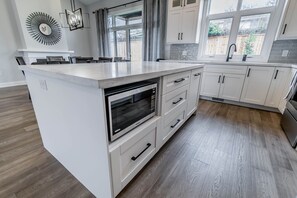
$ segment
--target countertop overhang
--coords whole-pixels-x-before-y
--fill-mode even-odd
[[[101,63],[79,64],[44,65],[20,66],[20,69],[24,71],[30,73],[58,79],[70,82],[77,84],[99,88],[107,88],[130,83],[145,80],[159,77],[171,74],[190,70],[194,69],[203,68],[204,65],[196,63],[190,64],[181,63],[151,62],[122,62],[118,63]]]

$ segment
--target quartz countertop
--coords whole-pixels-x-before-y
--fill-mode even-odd
[[[95,87],[100,88],[106,88],[140,81],[159,77],[171,74],[190,70],[194,69],[203,68],[204,65],[199,63],[187,64],[174,62],[170,63],[162,62],[121,62],[119,63],[98,63],[82,64],[40,65],[20,66],[21,71],[22,69],[26,73],[31,73],[67,81],[70,82],[87,86]]]
[[[182,60],[165,60],[161,62],[176,63],[181,63],[198,64],[205,64],[206,66],[209,65],[225,65],[242,66],[260,66],[277,67],[295,68],[297,68],[297,64],[276,63],[256,62],[235,62],[229,61],[231,62],[217,61],[202,61],[196,60],[198,61]]]

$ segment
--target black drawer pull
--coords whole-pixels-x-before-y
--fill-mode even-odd
[[[287,24],[285,24],[284,29],[282,34],[285,34],[287,28]]]
[[[171,126],[171,128],[175,128],[179,123],[181,120],[179,118],[175,124]]]
[[[248,71],[247,77],[251,76],[250,75],[251,68],[249,68]]]
[[[274,79],[278,79],[277,78],[279,71],[280,70],[276,70],[276,73]]]
[[[178,40],[180,40],[180,33],[178,33]]]
[[[182,79],[175,80],[174,83],[179,83],[185,81],[185,78],[180,78]]]
[[[193,75],[196,77],[202,75],[199,73]]]
[[[220,74],[218,81],[219,84],[221,80],[221,76]]]
[[[183,40],[183,33],[181,33],[181,40]]]
[[[139,158],[151,145],[152,144],[148,143],[146,148],[139,154],[135,157],[134,155],[131,159],[131,160],[136,161],[138,157]]]
[[[183,100],[183,98],[181,98],[177,101],[171,103],[175,105],[177,104]]]
[[[225,76],[223,76],[222,84],[224,84],[225,80]]]

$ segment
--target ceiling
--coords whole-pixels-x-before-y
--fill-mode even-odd
[[[91,4],[99,1],[103,1],[101,0],[78,0],[85,5],[91,5]]]

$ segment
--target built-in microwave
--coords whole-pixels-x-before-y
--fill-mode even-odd
[[[143,82],[141,83],[132,84],[111,89],[105,91],[106,107],[109,135],[110,141],[113,141],[132,130],[133,129],[156,115],[157,95],[157,83]]]

